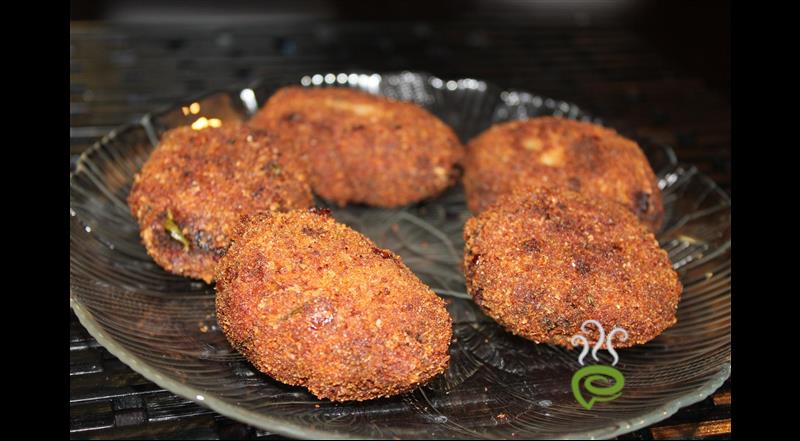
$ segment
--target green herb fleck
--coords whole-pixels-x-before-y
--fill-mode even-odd
[[[296,307],[278,320],[282,321],[286,321],[293,316],[299,313],[303,310],[307,303],[307,302]]]
[[[270,171],[275,175],[277,176],[281,175],[282,171],[281,167],[277,162],[271,161],[269,164]]]
[[[175,240],[182,243],[185,251],[188,251],[189,246],[189,242],[182,232],[181,229],[174,220],[171,212],[168,208],[167,213],[167,218],[164,224],[165,229],[170,233],[170,237]]]

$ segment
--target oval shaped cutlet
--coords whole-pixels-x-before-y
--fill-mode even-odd
[[[444,302],[411,272],[394,253],[377,247],[367,238],[335,220],[323,211],[297,210],[257,217],[244,225],[242,236],[235,241],[218,266],[216,307],[218,323],[233,347],[243,354],[257,369],[286,384],[304,386],[318,397],[336,401],[363,400],[394,395],[410,390],[444,371],[448,362],[452,324]]]
[[[132,214],[138,220],[142,240],[150,256],[162,267],[171,272],[211,282],[217,262],[229,245],[231,235],[239,223],[241,216],[258,212],[311,207],[313,200],[304,169],[296,154],[265,132],[252,129],[240,123],[227,123],[221,127],[196,130],[185,126],[168,131],[135,178],[128,200]]]
[[[389,99],[346,88],[315,88],[287,87],[277,91],[249,122],[253,126],[273,130],[295,141],[306,154],[313,191],[321,197],[342,206],[348,203],[359,203],[382,207],[394,207],[435,196],[456,182],[460,175],[459,163],[465,151],[453,130],[432,114],[416,104]]]
[[[479,135],[468,144],[464,165],[463,183],[469,208],[475,213],[483,211],[501,195],[509,193],[518,187],[560,185],[588,196],[608,198],[624,205],[653,231],[658,231],[663,217],[662,198],[656,177],[638,144],[620,135],[613,130],[589,123],[554,117],[539,117],[526,120],[513,121],[495,125]]]
[[[580,327],[585,320],[598,320],[607,331],[620,326],[630,334],[626,342],[614,342],[617,348],[648,342],[676,322],[675,314],[682,287],[665,251],[661,249],[652,233],[621,205],[604,199],[590,200],[575,192],[559,187],[539,187],[529,191],[521,189],[500,198],[493,206],[467,221],[464,231],[465,245],[464,265],[468,291],[478,305],[489,315],[513,333],[534,341],[571,347],[570,337],[581,332]],[[589,337],[596,343],[597,334]]]

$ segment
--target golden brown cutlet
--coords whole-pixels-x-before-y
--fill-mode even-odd
[[[444,371],[449,361],[449,344],[452,333],[451,322],[443,300],[417,278],[394,253],[377,247],[367,238],[335,220],[324,211],[313,209],[257,216],[243,223],[242,231],[218,266],[216,309],[218,322],[231,344],[259,370],[284,383],[307,387],[315,396],[336,401],[363,400],[394,395],[410,390]]]
[[[195,130],[187,126],[168,131],[135,178],[128,200],[130,210],[139,223],[142,241],[156,263],[171,272],[211,282],[216,264],[229,245],[231,234],[239,223],[241,216],[257,212],[309,207],[314,203],[305,171],[296,154],[268,133],[250,128],[240,123],[225,123],[222,127]]]
[[[675,314],[682,287],[666,253],[660,247],[653,234],[620,204],[603,199],[591,199],[562,187],[537,187],[532,189],[519,189],[502,197],[493,205],[466,223],[464,230],[465,246],[464,263],[468,292],[485,312],[513,333],[534,341],[571,347],[570,337],[581,332],[580,327],[585,320],[597,320],[607,329],[622,327],[630,334],[628,340],[614,345],[624,347],[648,342],[676,322]]]
[[[425,109],[413,103],[393,100],[346,88],[315,88],[287,87],[277,91],[248,123],[255,127],[266,128],[294,141],[306,153],[312,190],[323,198],[342,206],[348,203],[359,203],[382,207],[398,206],[435,196],[456,182],[460,176],[459,163],[464,153],[464,148],[451,128]]]
[[[659,229],[663,216],[662,200],[656,177],[645,156],[637,144],[612,130],[595,124],[554,117],[540,117],[532,119],[508,122],[495,125],[479,135],[469,143],[464,163],[463,183],[470,210],[476,213],[483,211],[501,195],[508,193],[519,187],[530,187],[540,185],[562,185],[592,198],[601,197],[619,202],[635,214],[655,232]]]

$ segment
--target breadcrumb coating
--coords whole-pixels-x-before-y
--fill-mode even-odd
[[[399,206],[435,196],[456,182],[460,176],[460,162],[464,154],[464,148],[451,128],[425,109],[413,103],[394,100],[347,88],[315,88],[287,87],[277,91],[249,122],[254,127],[267,128],[293,140],[306,155],[313,191],[321,197],[342,206],[348,203],[357,203],[383,207]]]
[[[130,210],[139,223],[142,242],[155,262],[170,272],[211,282],[216,264],[230,244],[230,237],[243,215],[259,212],[311,207],[313,199],[303,166],[295,152],[268,133],[252,129],[241,123],[225,123],[222,127],[197,130],[185,126],[168,131],[135,178],[128,200]]]
[[[491,207],[467,221],[464,231],[465,245],[464,263],[468,292],[485,312],[513,333],[534,341],[571,347],[570,337],[581,332],[580,327],[585,320],[598,320],[607,330],[621,326],[630,334],[627,341],[614,344],[619,348],[648,342],[676,322],[676,311],[682,287],[665,251],[661,249],[653,234],[621,205],[604,199],[590,199],[562,187],[537,187],[533,189],[520,189],[502,197]]]
[[[377,247],[366,237],[333,219],[323,210],[312,209],[258,216],[243,223],[242,232],[218,266],[216,309],[218,322],[231,344],[262,372],[286,384],[304,386],[318,397],[336,401],[365,400],[399,394],[412,389],[444,371],[448,363],[452,324],[443,300],[417,278],[394,253]]]
[[[638,144],[620,135],[612,129],[589,123],[555,117],[538,117],[533,119],[513,121],[495,125],[479,135],[469,143],[465,160],[463,181],[469,209],[477,214],[486,209],[500,196],[520,187],[555,185],[564,186],[592,198],[599,197],[611,199],[624,205],[653,231],[657,231],[663,219],[662,198],[656,177]]]

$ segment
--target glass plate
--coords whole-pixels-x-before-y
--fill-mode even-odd
[[[453,188],[441,197],[401,208],[331,207],[335,217],[372,238],[379,245],[399,253],[407,265],[449,303],[448,308],[455,322],[449,369],[430,383],[402,396],[359,403],[337,403],[317,400],[303,388],[284,385],[260,373],[231,348],[215,322],[213,287],[168,273],[152,262],[140,242],[137,225],[125,204],[132,178],[146,160],[164,130],[202,118],[247,119],[275,89],[292,81],[268,79],[245,89],[210,94],[143,117],[142,121],[115,130],[83,154],[71,179],[70,286],[71,306],[87,330],[114,355],[155,383],[227,416],[278,434],[302,438],[609,438],[652,424],[709,395],[725,381],[730,371],[730,198],[692,166],[678,164],[671,149],[640,140],[664,191],[665,220],[658,239],[669,255],[684,285],[677,324],[647,345],[620,350],[618,366],[626,381],[621,397],[586,410],[577,403],[570,388],[571,375],[578,369],[577,352],[529,342],[504,331],[475,307],[466,294],[461,264],[463,222],[469,217],[461,188]],[[411,72],[383,74],[357,72],[305,75],[299,82],[305,86],[347,86],[419,103],[443,119],[465,140],[497,122],[546,114],[600,122],[572,104],[514,90],[504,90],[476,79],[443,80],[427,74]]]

